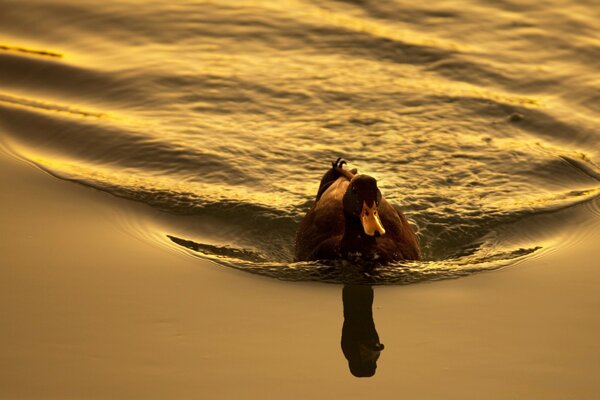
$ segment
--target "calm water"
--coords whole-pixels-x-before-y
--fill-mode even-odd
[[[508,265],[557,246],[567,220],[586,220],[600,213],[594,200],[600,195],[600,4],[596,1],[437,1],[425,7],[406,1],[216,1],[162,2],[49,0],[45,1],[0,0],[0,130],[5,147],[54,175],[144,203],[162,212],[142,235],[226,265],[282,279],[402,283],[459,276]],[[292,262],[295,229],[314,198],[320,177],[337,156],[345,157],[353,167],[378,179],[384,195],[407,215],[418,231],[425,262],[388,266],[366,275],[351,267]]]

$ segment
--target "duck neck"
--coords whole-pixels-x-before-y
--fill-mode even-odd
[[[366,234],[359,219],[351,214],[345,213],[345,227],[343,236],[341,242],[342,255],[345,257],[349,255],[351,256],[357,253],[360,253],[359,257],[368,255],[375,242],[375,237]]]

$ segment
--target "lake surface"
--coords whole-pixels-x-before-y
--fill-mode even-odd
[[[573,230],[570,241],[577,241],[585,221],[597,218],[600,189],[600,8],[596,1],[438,1],[426,6],[403,1],[163,1],[0,1],[0,129],[3,146],[50,174],[148,205],[158,212],[132,216],[123,211],[124,226],[146,240],[157,241],[223,265],[284,280],[392,284],[460,277],[474,272],[500,268],[565,245],[565,229]],[[321,176],[338,156],[346,158],[351,166],[376,178],[385,197],[405,213],[419,234],[424,261],[383,267],[370,274],[358,274],[351,268],[292,262],[296,227],[315,196]],[[565,221],[583,221],[577,229]]]

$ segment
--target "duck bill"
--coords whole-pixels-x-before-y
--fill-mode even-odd
[[[383,226],[379,217],[376,201],[370,208],[365,201],[363,205],[361,213],[361,222],[365,233],[370,236],[380,236],[384,235],[386,231]]]

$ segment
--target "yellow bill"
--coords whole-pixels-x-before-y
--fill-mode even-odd
[[[363,205],[361,213],[361,222],[364,230],[366,234],[370,236],[375,236],[377,232],[380,235],[384,235],[386,231],[383,226],[379,217],[376,202],[374,202],[370,208],[365,201]]]

